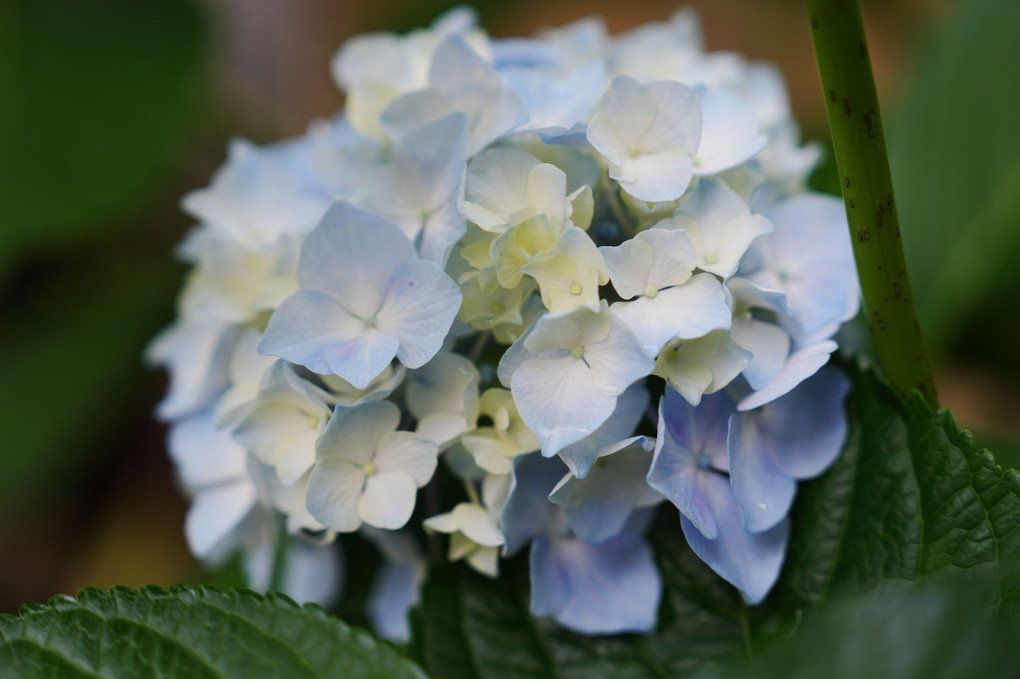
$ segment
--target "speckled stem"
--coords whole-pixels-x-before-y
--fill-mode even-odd
[[[931,406],[938,406],[931,370],[916,313],[903,252],[884,137],[859,2],[855,0],[805,0],[822,83],[840,180],[863,297],[863,309],[873,336],[877,358],[889,382],[903,397],[917,388]]]

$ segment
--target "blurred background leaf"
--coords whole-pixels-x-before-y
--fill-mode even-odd
[[[1016,314],[1007,313],[1007,303],[1015,297],[1016,259],[1020,254],[1020,127],[1017,116],[1020,105],[1020,51],[1016,47],[1017,28],[1020,24],[1020,3],[997,0],[975,0],[961,3],[954,18],[928,39],[916,55],[911,79],[906,80],[901,109],[890,120],[888,138],[897,200],[908,262],[925,336],[934,354],[944,356],[958,339],[966,346],[968,334],[987,334],[1000,345],[988,361],[1008,360],[1013,368],[1020,367],[1020,359],[1012,347],[1001,346],[999,330],[1017,330]],[[967,332],[980,326],[981,333]]]
[[[0,273],[9,271],[20,256],[66,250],[104,229],[125,223],[116,219],[145,206],[166,176],[170,162],[179,159],[199,101],[206,45],[206,29],[197,5],[187,0],[91,0],[79,3],[56,0],[5,0],[0,49],[4,95],[0,100],[0,192],[4,226],[0,231]]]
[[[791,640],[775,643],[750,658],[728,665],[720,671],[705,671],[698,678],[739,679],[858,679],[955,679],[961,677],[1005,678],[1018,676],[1020,662],[996,631],[992,611],[982,603],[986,598],[965,587],[931,587],[908,591],[890,582],[888,586],[858,598],[842,601],[823,613]]]

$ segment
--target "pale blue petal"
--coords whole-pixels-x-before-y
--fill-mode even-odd
[[[750,363],[741,373],[753,390],[763,388],[779,373],[790,352],[791,341],[789,335],[779,326],[769,322],[759,320],[748,315],[739,315],[733,319],[730,331],[732,337],[739,346],[752,354]]]
[[[647,478],[649,485],[664,495],[708,538],[713,539],[718,536],[718,523],[712,511],[712,504],[707,493],[719,472],[713,470],[714,460],[725,460],[727,453],[726,441],[729,417],[733,410],[733,402],[722,392],[705,397],[697,408],[693,407],[674,390],[667,387],[666,393],[660,402],[660,414],[654,456]]]
[[[758,120],[751,105],[741,97],[727,90],[702,90],[697,93],[703,112],[701,139],[694,161],[695,173],[699,175],[711,175],[736,166],[751,158],[766,146],[767,137],[760,132]]]
[[[617,405],[611,416],[601,426],[588,436],[560,450],[558,454],[574,476],[580,479],[585,477],[594,463],[600,450],[614,443],[625,439],[633,435],[638,424],[644,415],[649,403],[649,394],[640,381],[627,389],[617,400]]]
[[[742,418],[752,419],[759,433],[761,443],[767,450],[774,465],[785,474],[797,479],[807,479],[817,477],[832,464],[839,454],[847,434],[847,420],[842,403],[850,389],[849,379],[842,373],[834,369],[823,369],[785,396],[752,413],[742,414]]]
[[[548,611],[564,627],[585,634],[647,633],[655,628],[662,591],[662,580],[651,550],[637,532],[625,530],[619,537],[599,545],[589,545],[578,539],[535,539],[531,558],[533,592],[538,592],[542,599],[533,599],[533,613]]]
[[[511,380],[511,390],[520,415],[539,440],[544,455],[549,456],[592,433],[608,419],[615,409],[617,397],[602,395],[596,388],[591,371],[585,361],[569,355],[558,358],[532,358],[526,361],[515,371]],[[646,359],[638,348],[637,353]]]
[[[513,461],[511,484],[501,518],[501,528],[506,539],[504,554],[512,555],[525,545],[536,535],[554,531],[558,523],[563,521],[561,509],[548,500],[548,496],[564,474],[564,466],[559,460],[547,459],[536,453],[517,456]]]
[[[332,205],[319,224],[303,242],[298,268],[298,279],[302,290],[312,290],[332,294],[342,299],[344,308],[360,317],[370,316],[377,310],[389,278],[408,261],[417,257],[414,248],[401,229],[387,219],[344,202]]]
[[[390,279],[382,305],[376,317],[377,326],[381,332],[400,341],[396,355],[405,366],[417,369],[428,362],[440,349],[461,305],[461,292],[459,286],[437,265],[429,261],[418,260],[407,263]]]
[[[167,437],[167,449],[181,480],[189,490],[212,486],[245,477],[246,470],[246,451],[234,439],[229,428],[222,429],[215,427],[211,411],[205,410],[175,423],[170,427]]]
[[[500,137],[527,122],[528,116],[524,103],[516,93],[504,87],[492,64],[481,58],[462,36],[452,35],[444,39],[435,50],[430,68],[429,79],[430,87],[440,91],[450,103],[452,108],[466,113],[472,142],[471,153],[476,153]]]
[[[713,501],[713,511],[719,522],[719,537],[710,540],[699,532],[690,521],[682,517],[681,522],[685,536],[694,552],[718,574],[737,588],[749,604],[753,605],[761,602],[777,581],[784,559],[789,536],[789,522],[784,520],[769,531],[752,534],[744,529],[741,513],[734,498],[733,490],[722,476],[713,479],[712,486],[707,494]]]
[[[755,427],[754,415],[746,413],[737,413],[729,419],[730,480],[738,503],[745,518],[743,524],[748,532],[759,533],[772,528],[784,520],[790,509],[796,490],[796,481],[774,465],[770,452],[771,440]]]
[[[531,577],[531,600],[530,609],[533,616],[546,616],[556,614],[570,602],[571,594],[569,564],[562,560],[557,541],[550,536],[540,535],[534,538],[529,556],[529,562]]]
[[[194,496],[185,521],[185,537],[190,551],[196,558],[203,559],[210,558],[257,505],[256,488],[246,477],[229,483],[203,489]]]
[[[628,445],[609,454],[604,450],[598,463],[584,479],[577,479],[571,474],[566,475],[549,496],[550,500],[563,508],[572,529],[579,538],[590,544],[599,544],[617,535],[624,526],[636,507],[644,501],[649,493],[645,478],[648,473],[652,455],[643,447],[647,442],[643,436],[630,440]]]
[[[373,585],[367,603],[368,613],[374,631],[381,636],[396,643],[406,642],[410,637],[410,628],[408,617],[411,608],[418,600],[420,586],[425,577],[426,567],[424,558],[419,560],[398,562],[387,560],[382,567],[376,581]]]
[[[425,222],[420,237],[419,251],[421,259],[435,263],[441,267],[445,267],[453,247],[466,233],[466,222],[459,212],[457,206],[457,194],[453,193],[451,197],[432,213]]]
[[[751,280],[776,287],[787,295],[789,309],[801,326],[797,339],[800,344],[805,344],[831,330],[826,326],[834,326],[853,317],[859,307],[859,288],[843,203],[837,198],[815,194],[798,194],[782,201],[764,213],[775,224],[775,232],[755,244],[755,256],[765,267],[749,276]]]
[[[259,353],[277,356],[306,367],[316,373],[339,375],[359,388],[363,388],[383,370],[396,354],[398,346],[397,339],[378,337],[379,333],[365,327],[364,323],[344,310],[333,296],[317,291],[300,291],[287,298],[273,314],[259,347]]]
[[[429,124],[417,128],[401,139],[395,151],[393,163],[409,169],[416,181],[423,201],[419,208],[425,210],[435,210],[453,194],[458,192],[464,176],[469,143],[467,121],[462,113],[451,113]]]
[[[613,314],[610,332],[606,338],[601,341],[584,346],[584,360],[589,367],[593,385],[600,395],[615,397],[621,394],[634,382],[648,375],[654,367],[654,359],[646,355],[638,339],[626,324],[617,316]]]
[[[834,341],[824,340],[815,344],[798,349],[789,356],[774,377],[766,384],[756,391],[744,397],[738,404],[737,409],[741,411],[751,410],[783,396],[816,372],[827,363],[831,354],[839,347]]]

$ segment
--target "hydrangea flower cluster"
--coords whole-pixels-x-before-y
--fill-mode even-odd
[[[777,581],[789,536],[788,514],[799,480],[817,476],[835,460],[845,437],[846,377],[825,365],[837,345],[831,337],[858,309],[858,288],[842,204],[804,189],[819,150],[800,144],[782,80],[773,67],[703,50],[696,18],[688,12],[611,38],[598,20],[589,19],[527,39],[490,40],[469,13],[460,9],[409,35],[373,34],[353,38],[335,56],[332,73],[347,97],[345,110],[332,120],[314,122],[304,136],[262,148],[237,140],[209,187],[191,192],[182,205],[199,222],[179,250],[194,266],[179,300],[179,319],[151,344],[150,356],[170,372],[170,387],[158,414],[170,424],[169,449],[193,502],[185,526],[190,548],[212,563],[241,549],[258,586],[265,587],[281,524],[298,541],[283,586],[302,598],[328,599],[343,567],[337,550],[315,547],[356,531],[379,545],[386,562],[370,604],[379,628],[393,637],[407,634],[403,617],[425,568],[410,522],[417,509],[425,531],[448,536],[449,557],[496,578],[502,558],[530,548],[531,611],[582,633],[646,632],[655,627],[662,585],[645,532],[654,506],[671,502],[692,550],[755,605]],[[420,495],[442,466],[462,482],[464,493],[423,511]]]

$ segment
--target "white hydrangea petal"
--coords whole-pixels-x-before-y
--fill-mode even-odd
[[[540,162],[535,156],[523,150],[512,147],[493,147],[485,150],[475,156],[469,164],[465,184],[465,196],[460,208],[463,215],[483,229],[489,231],[503,231],[507,225],[506,221],[509,216],[527,207],[528,187],[528,178],[531,172]]]
[[[697,264],[697,254],[688,234],[682,230],[671,230],[652,228],[639,233],[635,238],[646,242],[655,254],[649,271],[646,285],[654,289],[662,289],[668,287],[682,285],[688,282]]]
[[[687,188],[693,175],[692,159],[701,133],[701,110],[694,92],[683,83],[662,81],[643,86],[627,76],[616,76],[599,104],[599,110],[589,122],[586,135],[589,143],[610,162],[610,176],[619,181],[624,190],[636,198],[647,201],[666,201],[678,199]]]
[[[627,300],[643,294],[649,285],[648,281],[655,254],[650,244],[643,239],[636,238],[626,240],[618,246],[600,246],[599,250],[605,261],[613,286],[622,299]]]
[[[244,421],[239,424],[234,433],[234,438],[261,461],[274,468],[281,482],[289,487],[311,467],[315,460],[315,448],[318,435],[318,421],[325,414],[323,410],[318,417],[309,415],[297,409],[291,404],[281,400],[268,400],[259,404]]]
[[[418,260],[407,263],[390,279],[381,308],[376,315],[376,324],[380,331],[399,340],[399,347],[395,353],[402,363],[411,368],[418,368],[426,363],[439,351],[460,307],[462,297],[459,286],[438,266],[431,262]]]
[[[513,375],[523,362],[529,359],[533,354],[525,345],[530,335],[539,324],[540,319],[544,318],[545,311],[541,311],[539,315],[503,354],[497,367],[497,378],[504,387],[509,388]]]
[[[592,372],[582,360],[569,355],[561,358],[533,358],[524,362],[512,375],[511,390],[522,419],[541,441],[543,454],[550,457],[564,447],[583,438],[597,429],[612,413],[616,404],[616,396],[604,396],[595,387]],[[645,357],[638,348],[638,355]]]
[[[152,364],[165,366],[169,373],[170,384],[167,393],[157,406],[156,411],[159,418],[165,421],[177,419],[207,407],[228,385],[226,370],[228,353],[232,349],[233,324],[216,321],[198,321],[187,319],[179,319],[159,334],[146,349],[146,360]]]
[[[167,437],[167,449],[181,479],[190,490],[219,484],[243,477],[245,473],[246,452],[233,438],[229,429],[216,428],[208,410],[174,423],[170,428]]]
[[[303,242],[298,269],[298,277],[302,290],[312,290],[342,296],[346,310],[361,317],[372,315],[377,310],[389,278],[406,263],[416,257],[415,249],[399,228],[387,219],[344,202],[332,205],[319,224]],[[378,247],[381,242],[387,243],[387,247]]]
[[[778,374],[789,354],[791,340],[784,330],[776,325],[748,317],[735,317],[730,330],[731,335],[738,345],[751,353],[751,361],[742,373],[750,385],[752,389],[761,389]]]
[[[438,449],[435,443],[425,440],[415,433],[403,431],[391,431],[383,436],[372,462],[380,472],[402,470],[420,487],[428,483],[436,470]]]
[[[676,81],[663,80],[650,83],[646,86],[655,103],[657,114],[653,124],[644,135],[642,141],[646,148],[660,149],[668,145],[688,150],[692,154],[699,144],[699,140],[703,135],[703,115],[698,97],[690,88]]]
[[[409,474],[401,470],[380,471],[366,479],[363,493],[357,505],[357,511],[360,518],[368,525],[388,530],[396,530],[403,527],[411,517],[416,502],[417,486]]]
[[[470,566],[480,573],[489,577],[494,578],[498,577],[499,571],[499,547],[483,547],[476,548],[465,560]]]
[[[761,236],[773,230],[772,222],[759,215],[752,215],[744,199],[723,182],[703,177],[678,206],[673,216],[657,226],[661,228],[684,229],[691,239],[698,256],[698,268],[727,279],[735,273],[750,245]]]
[[[246,478],[234,482],[205,489],[194,497],[185,519],[185,537],[190,550],[197,558],[204,559],[210,557],[227,537],[244,519],[256,505],[256,494],[254,485]]]
[[[422,197],[421,210],[434,210],[459,188],[463,180],[469,144],[467,122],[462,113],[452,113],[429,124],[417,128],[401,139],[395,150],[393,162],[395,166],[406,167],[411,171]],[[388,193],[392,202],[394,196],[393,187],[378,187]]]
[[[434,53],[429,73],[429,85],[443,94],[454,109],[467,113],[472,142],[471,153],[476,153],[501,136],[526,123],[528,119],[527,111],[520,96],[504,87],[492,64],[481,58],[461,36],[451,34],[441,42]]]
[[[629,172],[616,177],[622,188],[637,199],[648,202],[659,202],[675,200],[684,194],[693,176],[693,167],[689,152],[683,149],[666,149],[653,153],[646,153],[639,156],[628,164]]]
[[[389,401],[378,401],[347,408],[343,407],[337,408],[320,436],[316,447],[317,457],[320,464],[323,459],[330,458],[344,459],[359,466],[370,463],[386,434],[395,430],[400,423],[400,409]]]
[[[421,259],[435,263],[441,267],[445,267],[453,248],[466,232],[466,223],[457,208],[457,202],[455,194],[432,212],[424,222],[420,236],[419,252]]]
[[[463,419],[475,420],[477,416],[478,400],[477,385],[481,378],[474,364],[464,356],[446,351],[438,353],[428,364],[417,370],[410,372],[405,388],[405,403],[412,414],[419,419],[433,413],[460,413]]]
[[[324,525],[339,532],[353,532],[361,526],[362,520],[357,509],[365,486],[366,479],[362,467],[338,456],[320,456],[311,473],[306,496],[307,509],[313,517]]]
[[[522,343],[526,350],[536,354],[551,350],[570,350],[576,345],[586,346],[605,340],[612,330],[612,316],[607,310],[609,306],[603,301],[598,310],[594,310],[588,307],[578,307],[566,313],[560,314],[545,314],[535,320],[526,336],[522,336]]]
[[[381,113],[378,120],[379,125],[390,138],[399,142],[403,137],[419,127],[439,119],[451,112],[451,108],[447,99],[440,93],[431,89],[423,89],[404,94],[391,101]]]
[[[520,95],[528,112],[529,120],[524,129],[567,128],[579,121],[589,117],[603,91],[607,77],[605,65],[599,61],[592,61],[568,72],[551,74],[548,70],[525,67],[499,68],[501,77],[508,87]]]
[[[498,547],[505,543],[503,535],[499,530],[495,520],[482,506],[471,502],[461,502],[450,512],[427,519],[424,524],[427,528],[445,533],[461,532],[473,542],[478,545],[486,547]]]
[[[698,405],[703,394],[714,393],[727,385],[749,365],[751,358],[751,353],[741,348],[725,330],[716,330],[702,337],[691,340],[685,340],[665,349],[657,359],[654,373],[662,377],[692,405]]]
[[[546,163],[541,163],[533,168],[529,174],[527,184],[527,193],[529,205],[533,207],[537,213],[547,215],[554,224],[563,224],[567,219],[568,209],[570,205],[567,195],[567,176],[562,170],[554,165]]]
[[[396,339],[382,337],[349,313],[330,295],[315,291],[301,291],[290,297],[274,312],[259,347],[261,353],[280,357],[319,373],[335,373],[363,389],[389,362],[397,352],[398,344]]]
[[[833,340],[824,340],[815,344],[801,348],[790,354],[778,372],[761,388],[744,397],[738,404],[738,410],[744,411],[753,409],[765,404],[787,393],[803,381],[815,373],[828,362],[830,355],[839,347]]]
[[[698,274],[686,284],[657,292],[654,297],[640,297],[632,301],[615,303],[612,307],[613,313],[623,320],[639,339],[643,349],[648,356],[654,358],[669,341],[677,337],[700,337],[714,330],[728,328],[731,323],[731,312],[726,302],[721,283],[711,274]]]
[[[711,175],[736,166],[753,157],[766,146],[768,139],[759,129],[759,123],[753,108],[745,99],[727,90],[702,90],[697,94],[703,113],[700,144],[694,159],[695,174]]]
[[[608,280],[608,273],[601,254],[589,236],[579,227],[569,227],[561,235],[552,249],[521,267],[521,271],[531,276],[538,282],[543,302],[552,314],[563,313],[580,306],[587,306],[597,310],[599,306],[598,288]]]
[[[594,387],[600,394],[615,397],[623,393],[632,383],[649,374],[654,367],[654,360],[645,354],[639,341],[622,320],[613,315],[612,319],[611,330],[605,339],[599,342],[585,345],[583,355],[584,360],[589,366]]]

